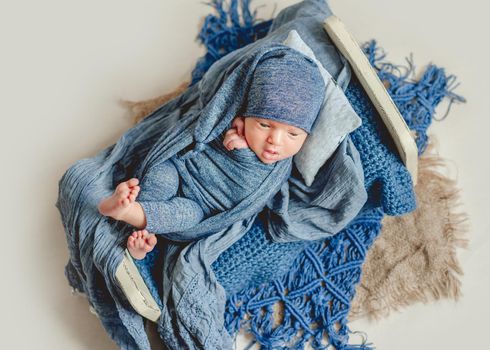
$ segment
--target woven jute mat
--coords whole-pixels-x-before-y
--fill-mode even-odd
[[[388,316],[391,311],[399,310],[418,301],[425,303],[443,298],[457,300],[461,295],[461,282],[459,278],[463,275],[457,256],[457,249],[467,247],[468,217],[460,208],[459,190],[455,181],[444,175],[445,162],[438,154],[433,135],[431,143],[419,161],[419,179],[416,187],[417,209],[413,212],[404,216],[394,217],[387,216],[383,219],[381,232],[368,252],[362,271],[361,281],[356,290],[356,294],[352,302],[349,320],[361,318],[376,319]]]

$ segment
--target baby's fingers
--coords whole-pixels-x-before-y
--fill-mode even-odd
[[[225,143],[225,148],[230,151],[231,151],[235,148],[235,144],[234,140],[229,140],[229,141]]]
[[[225,137],[233,135],[237,135],[237,130],[233,128],[229,129],[225,134]]]
[[[231,151],[232,150],[237,147],[236,146],[237,142],[240,140],[238,136],[233,136],[235,137],[230,137],[229,139],[225,141],[225,147],[229,150]]]
[[[239,138],[240,137],[236,134],[236,130],[234,133],[227,133],[223,141],[223,145],[229,150],[231,150],[233,149],[232,145],[233,141]]]

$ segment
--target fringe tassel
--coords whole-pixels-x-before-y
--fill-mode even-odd
[[[416,141],[420,155],[424,152],[428,141],[427,130],[433,119],[438,120],[442,120],[446,118],[453,103],[466,103],[465,98],[453,92],[456,87],[459,86],[454,75],[446,76],[444,69],[431,64],[428,65],[420,79],[415,80],[415,66],[413,62],[413,54],[406,58],[407,66],[395,65],[384,61],[386,54],[382,49],[378,47],[375,40],[371,40],[363,45],[363,49],[371,64],[377,71],[379,77],[384,83],[394,102],[402,113],[405,120],[411,130],[415,131]],[[446,111],[442,117],[437,119],[435,115],[435,109],[444,97],[449,99],[449,104]]]
[[[192,73],[192,77],[191,86],[199,81],[213,63],[230,52],[242,47],[259,39],[266,35],[272,23],[272,20],[262,21],[256,19],[257,9],[251,15],[249,7],[251,0],[231,0],[226,10],[223,6],[223,0],[213,0],[206,4],[212,6],[218,14],[206,16],[203,26],[197,39],[207,47],[207,54],[199,59]],[[241,12],[241,21],[238,9],[238,2],[240,2]]]
[[[226,324],[228,330],[232,335],[241,328],[253,334],[256,343],[260,345],[260,349],[304,349],[305,344],[309,343],[313,349],[327,349],[330,344],[337,349],[371,349],[370,344],[348,345],[348,329],[346,325],[350,302],[355,294],[354,286],[360,281],[361,268],[366,251],[379,231],[383,214],[377,208],[363,214],[341,233],[327,240],[308,247],[302,255],[298,257],[287,275],[259,288],[244,291],[229,298],[227,305]]]

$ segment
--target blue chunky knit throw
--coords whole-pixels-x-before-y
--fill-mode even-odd
[[[315,349],[327,349],[330,344],[339,350],[372,349],[371,344],[348,345],[350,331],[347,318],[367,252],[380,232],[383,215],[401,215],[412,211],[416,205],[409,175],[400,164],[393,144],[377,113],[357,80],[353,77],[346,91],[347,97],[364,123],[351,136],[360,154],[365,174],[365,186],[369,194],[369,201],[359,215],[342,231],[333,237],[320,242],[272,243],[267,237],[261,220],[257,220],[252,229],[214,262],[213,270],[229,296],[226,311],[226,326],[231,335],[243,327],[252,333],[262,349],[303,349],[307,341]],[[451,92],[456,86],[454,76],[447,76],[443,69],[430,64],[417,82],[413,80],[414,67],[410,58],[408,67],[396,66],[383,61],[385,57],[374,40],[364,45],[365,53],[383,81],[387,83],[389,92],[411,130],[416,131],[416,141],[420,155],[427,145],[427,129],[431,123],[435,108],[444,97],[448,97],[451,102],[464,102],[463,98]],[[193,72],[191,85],[199,81],[208,68],[221,57],[266,35],[273,20],[259,21],[250,13],[249,0],[232,0],[226,10],[221,0],[213,0],[211,4],[219,15],[208,15],[198,38],[207,47],[207,53],[198,62]],[[139,263],[140,270],[158,301],[154,267],[158,250]],[[282,316],[278,318],[274,308],[280,308]],[[255,287],[250,287],[250,280],[256,284],[269,282]],[[393,187],[397,190],[389,193],[384,190]],[[241,19],[237,10],[241,4]]]

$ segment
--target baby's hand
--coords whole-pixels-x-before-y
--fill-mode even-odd
[[[228,150],[247,148],[249,147],[244,135],[244,120],[240,117],[236,117],[233,121],[231,129],[226,132],[223,144]]]

